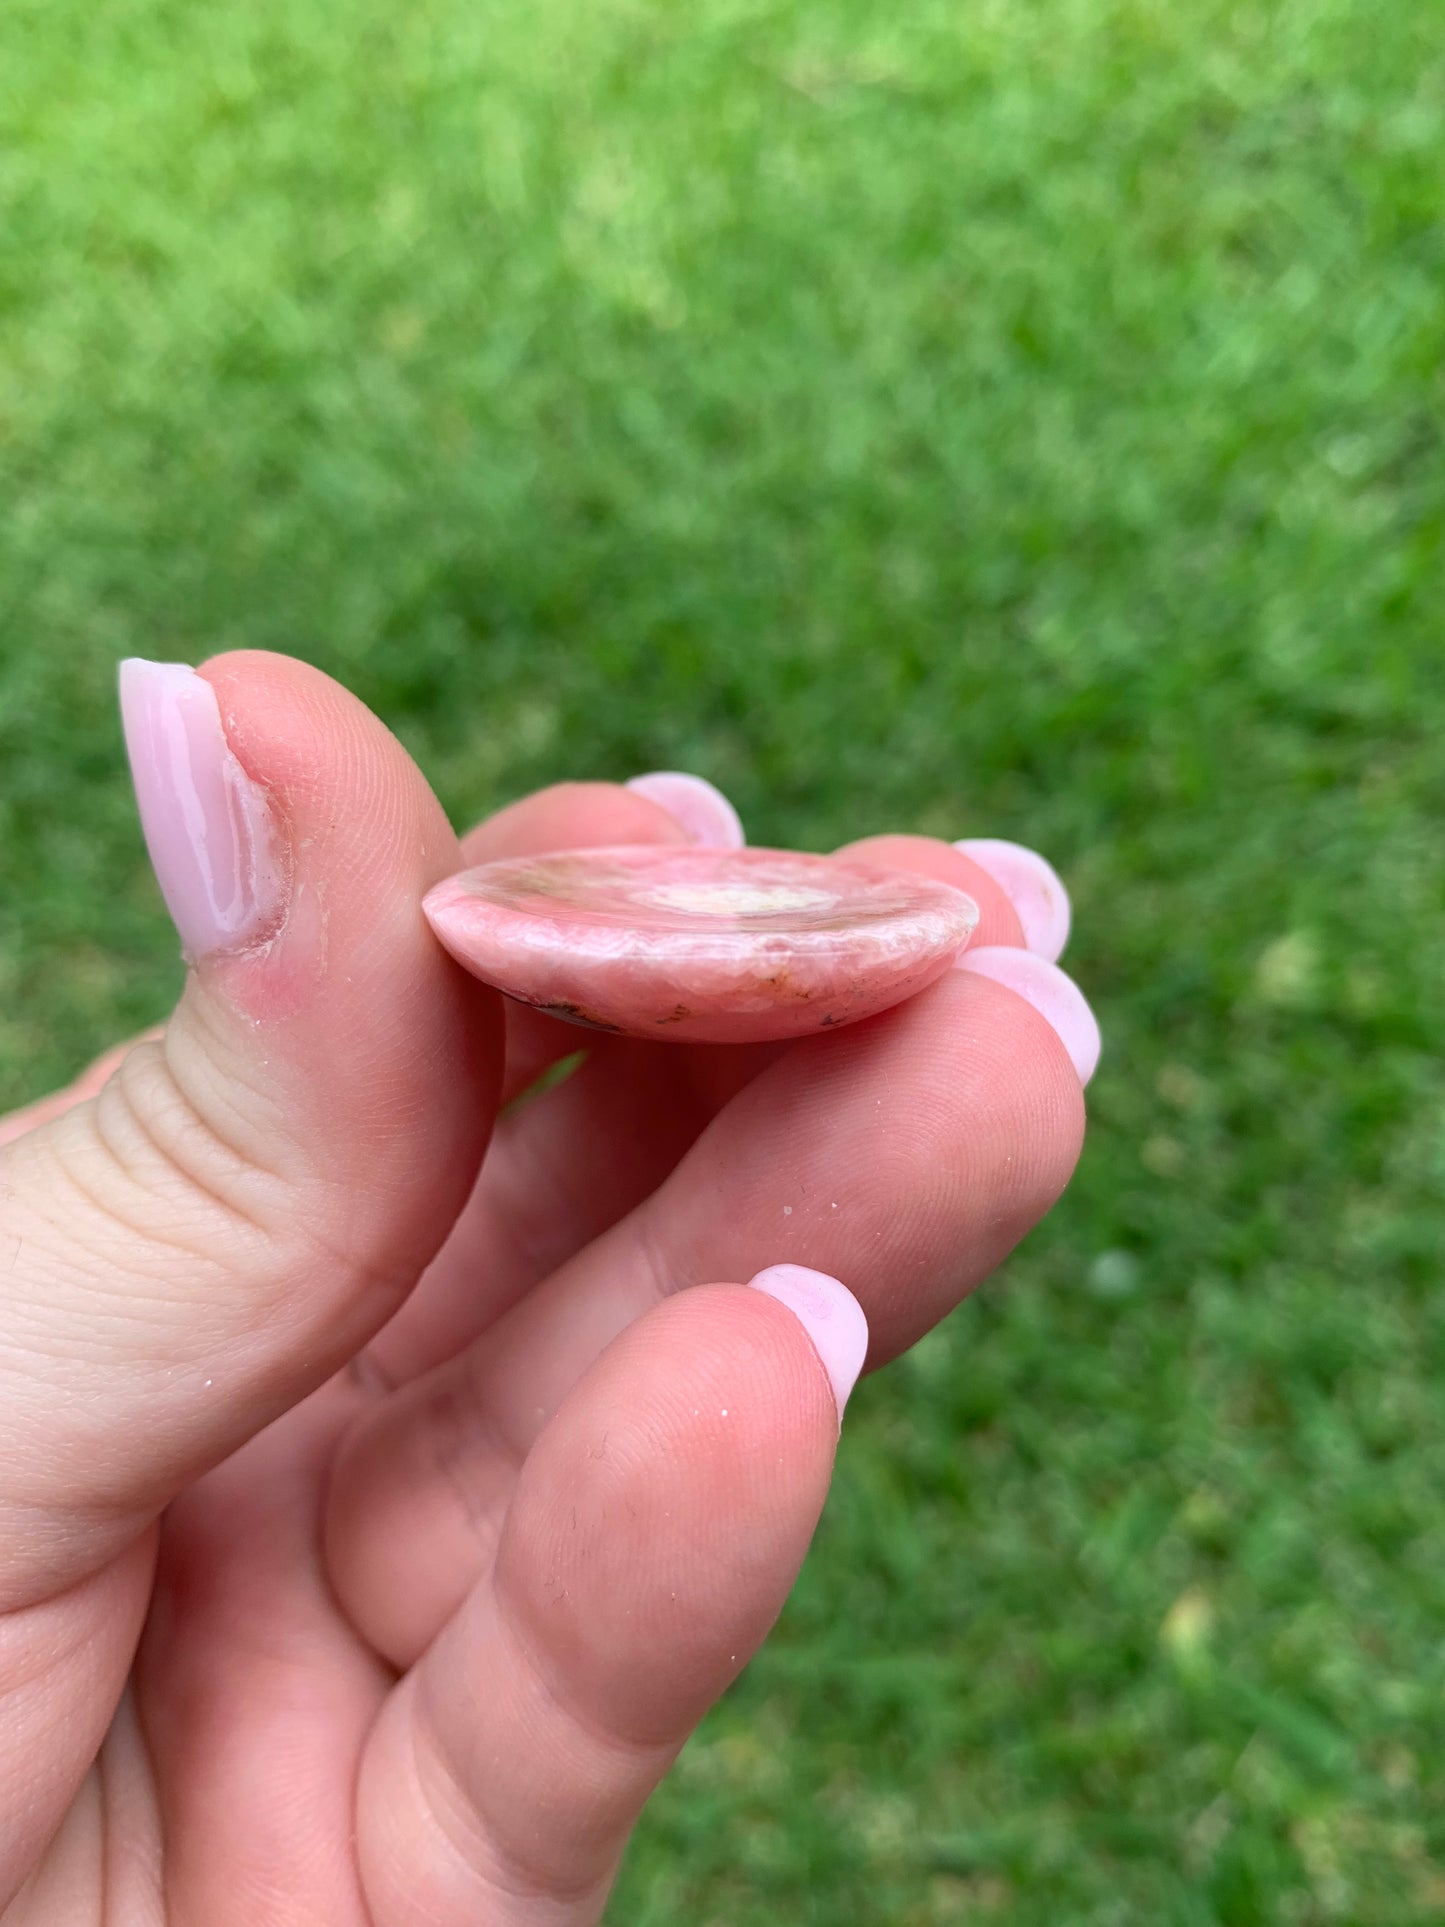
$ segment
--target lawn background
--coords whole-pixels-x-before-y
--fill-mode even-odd
[[[1100,1012],[1107,1044],[1077,1185],[997,1282],[856,1399],[820,1544],[772,1645],[703,1730],[638,1836],[611,1917],[632,1927],[1339,1923],[1401,1927],[1445,1919],[1445,1130],[1442,1125],[1445,778],[1445,36],[1431,0],[693,0],[349,0],[250,8],[215,0],[6,0],[0,29],[0,1102],[34,1095],[167,1005],[178,968],[132,815],[112,705],[116,658],[277,646],[339,674],[399,730],[459,823],[542,780],[691,767],[731,793],[756,840],[821,845],[881,826],[1017,837],[1050,853],[1075,893],[1073,967]]]

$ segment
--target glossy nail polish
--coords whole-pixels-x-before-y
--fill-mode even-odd
[[[285,899],[285,877],[274,820],[264,791],[246,773],[228,744],[213,687],[189,666],[131,658],[120,664],[119,693],[124,730],[142,828],[155,873],[188,960],[195,961],[215,952],[241,950],[269,935],[279,922]]]
[[[955,968],[993,979],[1023,998],[1049,1022],[1067,1049],[1081,1083],[1086,1086],[1096,1069],[1102,1045],[1098,1022],[1078,986],[1058,966],[1029,951],[1006,946],[987,946],[963,952]]]
[[[709,847],[740,848],[746,843],[741,821],[731,803],[716,787],[702,778],[682,772],[665,771],[649,773],[630,779],[626,787],[656,803],[679,821],[696,844]]]
[[[1071,926],[1071,906],[1067,890],[1053,866],[1038,853],[1025,846],[1002,839],[973,838],[958,841],[954,846],[984,869],[1005,892],[1018,915],[1028,949],[1048,961],[1055,962],[1065,949]]]
[[[864,1363],[868,1345],[867,1319],[859,1302],[841,1281],[819,1271],[793,1264],[779,1264],[766,1269],[749,1280],[752,1288],[766,1293],[793,1311],[804,1327],[832,1383],[840,1419]]]

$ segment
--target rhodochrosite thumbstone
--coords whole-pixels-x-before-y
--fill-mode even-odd
[[[626,846],[505,860],[461,872],[438,885],[425,897],[425,912],[444,945],[470,972],[518,1000],[579,1024],[641,1037],[714,1042],[777,1040],[862,1019],[902,1001],[939,977],[972,934],[979,912],[971,897],[933,879],[873,868],[841,858],[754,848],[734,850]]]

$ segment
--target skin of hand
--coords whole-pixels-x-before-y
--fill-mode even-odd
[[[635,1817],[700,1717],[739,1672],[782,1608],[823,1504],[852,1377],[901,1353],[983,1279],[1057,1198],[1075,1165],[1097,1036],[1082,998],[1051,960],[1068,901],[1028,852],[893,836],[855,847],[967,888],[983,911],[969,965],[882,1018],[785,1047],[693,1048],[590,1037],[503,1002],[444,956],[418,908],[425,889],[466,861],[573,846],[736,836],[687,777],[559,786],[506,808],[459,844],[422,776],[376,718],[320,672],[283,657],[240,652],[191,671],[137,666],[125,694],[145,832],[190,964],[169,1023],[0,1129],[0,1921],[223,1927],[577,1927],[598,1920]],[[587,1059],[567,1081],[518,1103],[546,1067],[586,1044]]]

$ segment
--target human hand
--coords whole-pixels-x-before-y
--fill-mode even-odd
[[[240,653],[189,675],[136,671],[127,716],[147,834],[192,966],[168,1026],[0,1130],[0,1566],[0,1905],[6,1925],[84,1920],[526,1927],[596,1921],[637,1813],[699,1718],[747,1662],[781,1608],[819,1514],[866,1325],[870,1366],[902,1352],[980,1281],[1051,1204],[1072,1172],[1098,1033],[1067,978],[1028,951],[1011,896],[966,852],[921,838],[873,839],[859,850],[961,884],[983,912],[967,966],[882,1018],[790,1046],[693,1048],[589,1037],[501,1001],[450,963],[420,916],[423,891],[467,860],[590,844],[687,840],[677,786],[561,785],[504,810],[459,845],[426,784],[389,732],[333,682],[286,658]],[[1026,898],[1006,847],[978,846],[1050,948],[1056,935]],[[497,1113],[582,1043],[587,1061],[558,1087]],[[692,830],[724,835],[703,800]]]

